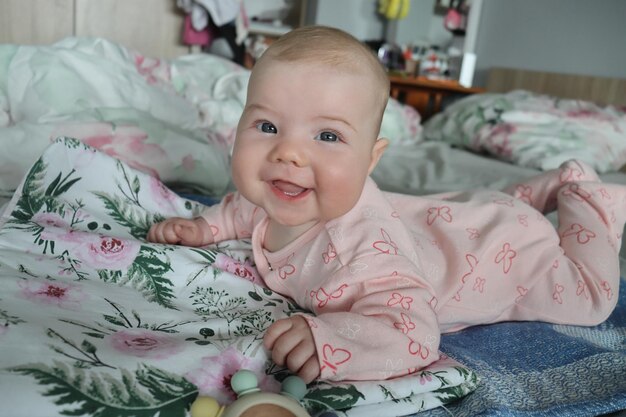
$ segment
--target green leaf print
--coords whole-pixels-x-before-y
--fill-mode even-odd
[[[309,388],[308,392],[302,400],[303,404],[311,414],[327,410],[347,410],[351,408],[357,403],[359,399],[365,399],[364,395],[360,392],[352,385],[344,385],[340,386],[325,386]]]
[[[129,280],[133,287],[142,293],[147,300],[156,302],[162,306],[171,309],[178,310],[171,302],[175,297],[172,291],[173,283],[163,275],[172,270],[169,260],[162,260],[159,256],[162,252],[149,246],[142,245],[140,249],[139,253],[128,270],[127,275],[119,280],[123,283]]]
[[[28,224],[35,213],[39,211],[44,204],[45,198],[45,192],[44,179],[47,167],[42,158],[39,158],[28,173],[23,184],[22,196],[18,201],[14,210],[11,214],[11,219],[6,223],[9,225],[19,225]]]
[[[175,328],[195,322],[191,320],[187,320],[175,322],[170,320],[156,324],[145,322],[137,311],[133,309],[129,314],[121,305],[106,298],[103,298],[115,312],[114,314],[103,314],[103,318],[107,324],[102,324],[94,321],[94,325],[72,319],[58,319],[62,322],[74,325],[84,329],[83,334],[100,339],[121,329],[143,329],[168,333],[176,333],[180,332]]]
[[[63,145],[69,149],[80,149],[88,151],[96,152],[96,149],[86,144],[75,138],[69,137],[58,137],[53,143],[63,143]]]
[[[116,163],[116,167],[121,173],[124,179],[124,185],[117,181],[116,182],[117,186],[120,191],[126,198],[129,201],[135,205],[141,207],[138,194],[141,188],[141,184],[138,176],[135,176],[131,179],[124,165],[121,161],[117,160]]]
[[[81,179],[81,177],[72,179],[70,181],[69,177],[76,171],[72,168],[71,172],[62,178],[62,173],[60,172],[53,182],[48,186],[45,192],[45,196],[56,197],[62,194],[70,189],[72,185]]]
[[[199,270],[191,272],[188,276],[187,285],[191,284],[197,279],[204,276],[208,271],[213,271],[214,277],[215,279],[219,271],[218,269],[213,269],[212,267],[215,262],[216,257],[219,252],[214,250],[206,249],[196,249],[192,248],[191,251],[198,254],[207,261],[205,262],[197,262],[202,266]]]
[[[184,417],[189,406],[197,395],[197,388],[182,377],[148,365],[142,365],[133,373],[127,370],[121,370],[118,378],[107,373],[87,371],[70,367],[56,360],[53,366],[38,363],[9,368],[11,372],[34,377],[38,383],[49,387],[44,396],[55,397],[54,404],[66,407],[59,412],[63,415],[88,415],[92,417],[152,417],[158,415],[172,417]]]
[[[3,309],[0,308],[0,326],[4,326],[15,325],[23,323],[26,321],[17,316],[12,315],[7,311]],[[0,301],[2,301],[1,298]]]
[[[479,382],[478,376],[474,373],[472,373],[468,380],[467,378],[469,371],[456,367],[454,368],[460,373],[466,376],[466,381],[458,385],[444,387],[433,391],[433,393],[438,400],[445,404],[452,402],[463,397],[475,389]]]
[[[140,239],[144,239],[153,223],[165,220],[164,216],[150,214],[144,210],[137,204],[129,204],[127,200],[117,196],[113,196],[104,192],[94,192],[95,195],[103,202],[108,213],[119,225],[125,227],[133,237]]]

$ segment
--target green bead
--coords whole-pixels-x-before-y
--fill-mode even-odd
[[[282,393],[291,397],[299,401],[304,397],[307,391],[306,385],[302,379],[296,376],[288,376],[282,383]]]
[[[232,388],[238,396],[254,392],[259,391],[258,384],[258,380],[255,374],[251,371],[243,369],[238,371],[232,376],[231,381],[231,386]]]

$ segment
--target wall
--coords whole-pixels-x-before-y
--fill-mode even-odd
[[[419,41],[444,46],[450,43],[452,39],[452,34],[445,29],[443,25],[443,16],[434,15],[434,0],[411,0],[411,4],[408,16],[398,21],[398,28],[396,36],[396,42],[400,44],[410,44]]]
[[[316,0],[312,11],[314,16],[309,16],[308,20],[312,23],[331,26],[339,28],[348,32],[359,39],[366,40],[381,39],[384,29],[384,22],[377,12],[377,1],[349,0]]]
[[[607,77],[626,78],[626,25],[624,21],[626,14],[626,1],[616,0],[589,1],[583,0],[484,0],[480,20],[476,45],[477,61],[474,85],[485,86],[488,68],[495,66],[532,70]]]
[[[376,40],[385,38],[387,21],[377,13],[378,4],[377,0],[309,0],[310,6],[308,19],[309,23],[321,24],[340,28],[363,40]],[[411,0],[408,17],[397,21],[395,30],[391,30],[396,43],[403,44],[418,41],[428,41],[434,44],[445,45],[450,42],[452,35],[443,28],[443,17],[434,15],[434,0]]]

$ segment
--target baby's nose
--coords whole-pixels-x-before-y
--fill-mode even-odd
[[[272,151],[271,158],[272,162],[292,164],[298,167],[301,167],[307,165],[308,161],[305,150],[302,148],[302,144],[297,141],[288,139],[280,139]]]

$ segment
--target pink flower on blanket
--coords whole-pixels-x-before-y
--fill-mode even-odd
[[[177,200],[178,196],[168,188],[158,179],[154,177],[151,177],[149,186],[153,199],[157,205],[164,209],[175,209],[173,202]]]
[[[272,377],[266,375],[264,371],[265,363],[263,360],[249,358],[245,356],[239,351],[231,346],[217,355],[202,358],[202,366],[185,374],[185,378],[198,387],[200,395],[209,395],[213,397],[221,404],[228,404],[235,400],[236,396],[230,386],[230,381],[235,372],[241,369],[246,369],[252,371],[257,377],[259,381],[259,386],[262,391],[278,392],[281,389],[279,383]]]
[[[222,270],[233,274],[254,283],[259,284],[261,283],[261,279],[255,267],[248,261],[242,263],[224,254],[218,254],[215,261],[214,266]]]
[[[56,130],[52,133],[51,137],[66,136],[77,138],[84,143],[124,162],[134,168],[158,178],[159,174],[156,168],[170,165],[166,152],[159,145],[146,143],[148,139],[147,133],[135,126],[113,126],[109,123],[72,123],[58,126]]]
[[[182,351],[184,347],[181,340],[161,332],[142,329],[129,329],[116,332],[106,337],[113,348],[119,352],[127,354],[132,356],[149,359],[165,359]]]
[[[421,372],[420,373],[420,383],[421,385],[425,385],[427,383],[432,381],[432,372],[428,371],[423,371]]]
[[[71,310],[77,310],[80,306],[81,302],[88,297],[82,290],[82,287],[76,284],[49,280],[42,281],[28,280],[22,280],[17,283],[21,289],[20,296],[37,304],[43,304],[54,305],[60,308]]]
[[[184,157],[183,156],[181,167],[185,170],[189,172],[193,172],[195,170],[196,166],[196,162],[193,156],[194,155],[188,155]]]
[[[486,146],[493,154],[508,157],[512,156],[512,150],[510,138],[518,129],[513,125],[508,123],[501,123],[492,128],[490,135],[486,138],[485,143]]]
[[[154,58],[149,58],[138,54],[134,56],[135,66],[138,73],[142,75],[150,85],[158,84],[160,82],[171,82],[171,75],[169,66],[167,61]]]
[[[139,242],[116,237],[104,236],[97,234],[82,232],[72,232],[63,237],[68,240],[72,239],[79,244],[75,246],[75,251],[74,255],[86,265],[94,269],[101,269],[124,270],[130,266],[138,255],[141,246]]]
[[[582,108],[575,110],[567,111],[566,114],[567,117],[578,119],[589,119],[599,121],[606,121],[608,122],[614,119],[608,115],[608,113],[593,109],[588,109]]]
[[[58,238],[59,232],[69,229],[69,225],[64,218],[57,213],[49,212],[44,212],[42,213],[36,213],[31,219],[32,222],[36,223],[44,228],[41,234],[41,238],[45,240],[54,240]]]

